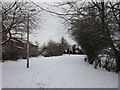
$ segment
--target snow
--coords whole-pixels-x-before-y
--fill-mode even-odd
[[[117,88],[118,86],[118,76],[117,74],[113,72],[109,72],[105,70],[99,69],[101,68],[96,69],[91,65],[90,65],[83,60],[85,56],[83,55],[62,55],[64,56],[52,57],[44,57],[40,56],[35,58],[30,58],[30,68],[26,68],[26,60],[22,60],[22,59],[15,62],[13,61],[7,61],[3,63],[3,88]]]

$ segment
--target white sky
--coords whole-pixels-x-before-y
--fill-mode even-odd
[[[47,13],[43,13],[43,15],[39,17],[43,20],[43,21],[40,26],[41,28],[34,32],[36,34],[31,34],[30,37],[30,41],[34,42],[37,41],[38,41],[39,44],[42,45],[45,43],[46,43],[50,40],[53,40],[59,42],[57,41],[61,41],[60,40],[63,35],[70,44],[74,44],[74,41],[71,39],[69,34],[68,33],[66,27],[65,29],[65,25],[62,24],[60,18],[56,17],[58,16],[53,16],[46,12]]]

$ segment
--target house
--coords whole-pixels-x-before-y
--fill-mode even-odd
[[[8,42],[2,45],[2,59],[5,60],[9,60],[7,59],[12,60],[16,60],[20,58],[26,58],[27,56],[27,41],[23,39],[14,37],[12,37]],[[30,53],[29,51],[29,56],[37,56],[38,54],[38,46],[31,43],[29,45],[29,49]],[[2,33],[2,40],[3,42],[8,39],[7,33],[8,34],[7,32],[0,32],[1,35]]]

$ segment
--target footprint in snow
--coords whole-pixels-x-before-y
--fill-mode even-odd
[[[45,83],[37,83],[37,86],[40,88],[47,88],[47,84]]]

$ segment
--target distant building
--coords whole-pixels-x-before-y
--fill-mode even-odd
[[[69,46],[69,48],[64,51],[64,54],[84,54],[80,46],[77,45],[75,44],[71,46]]]

